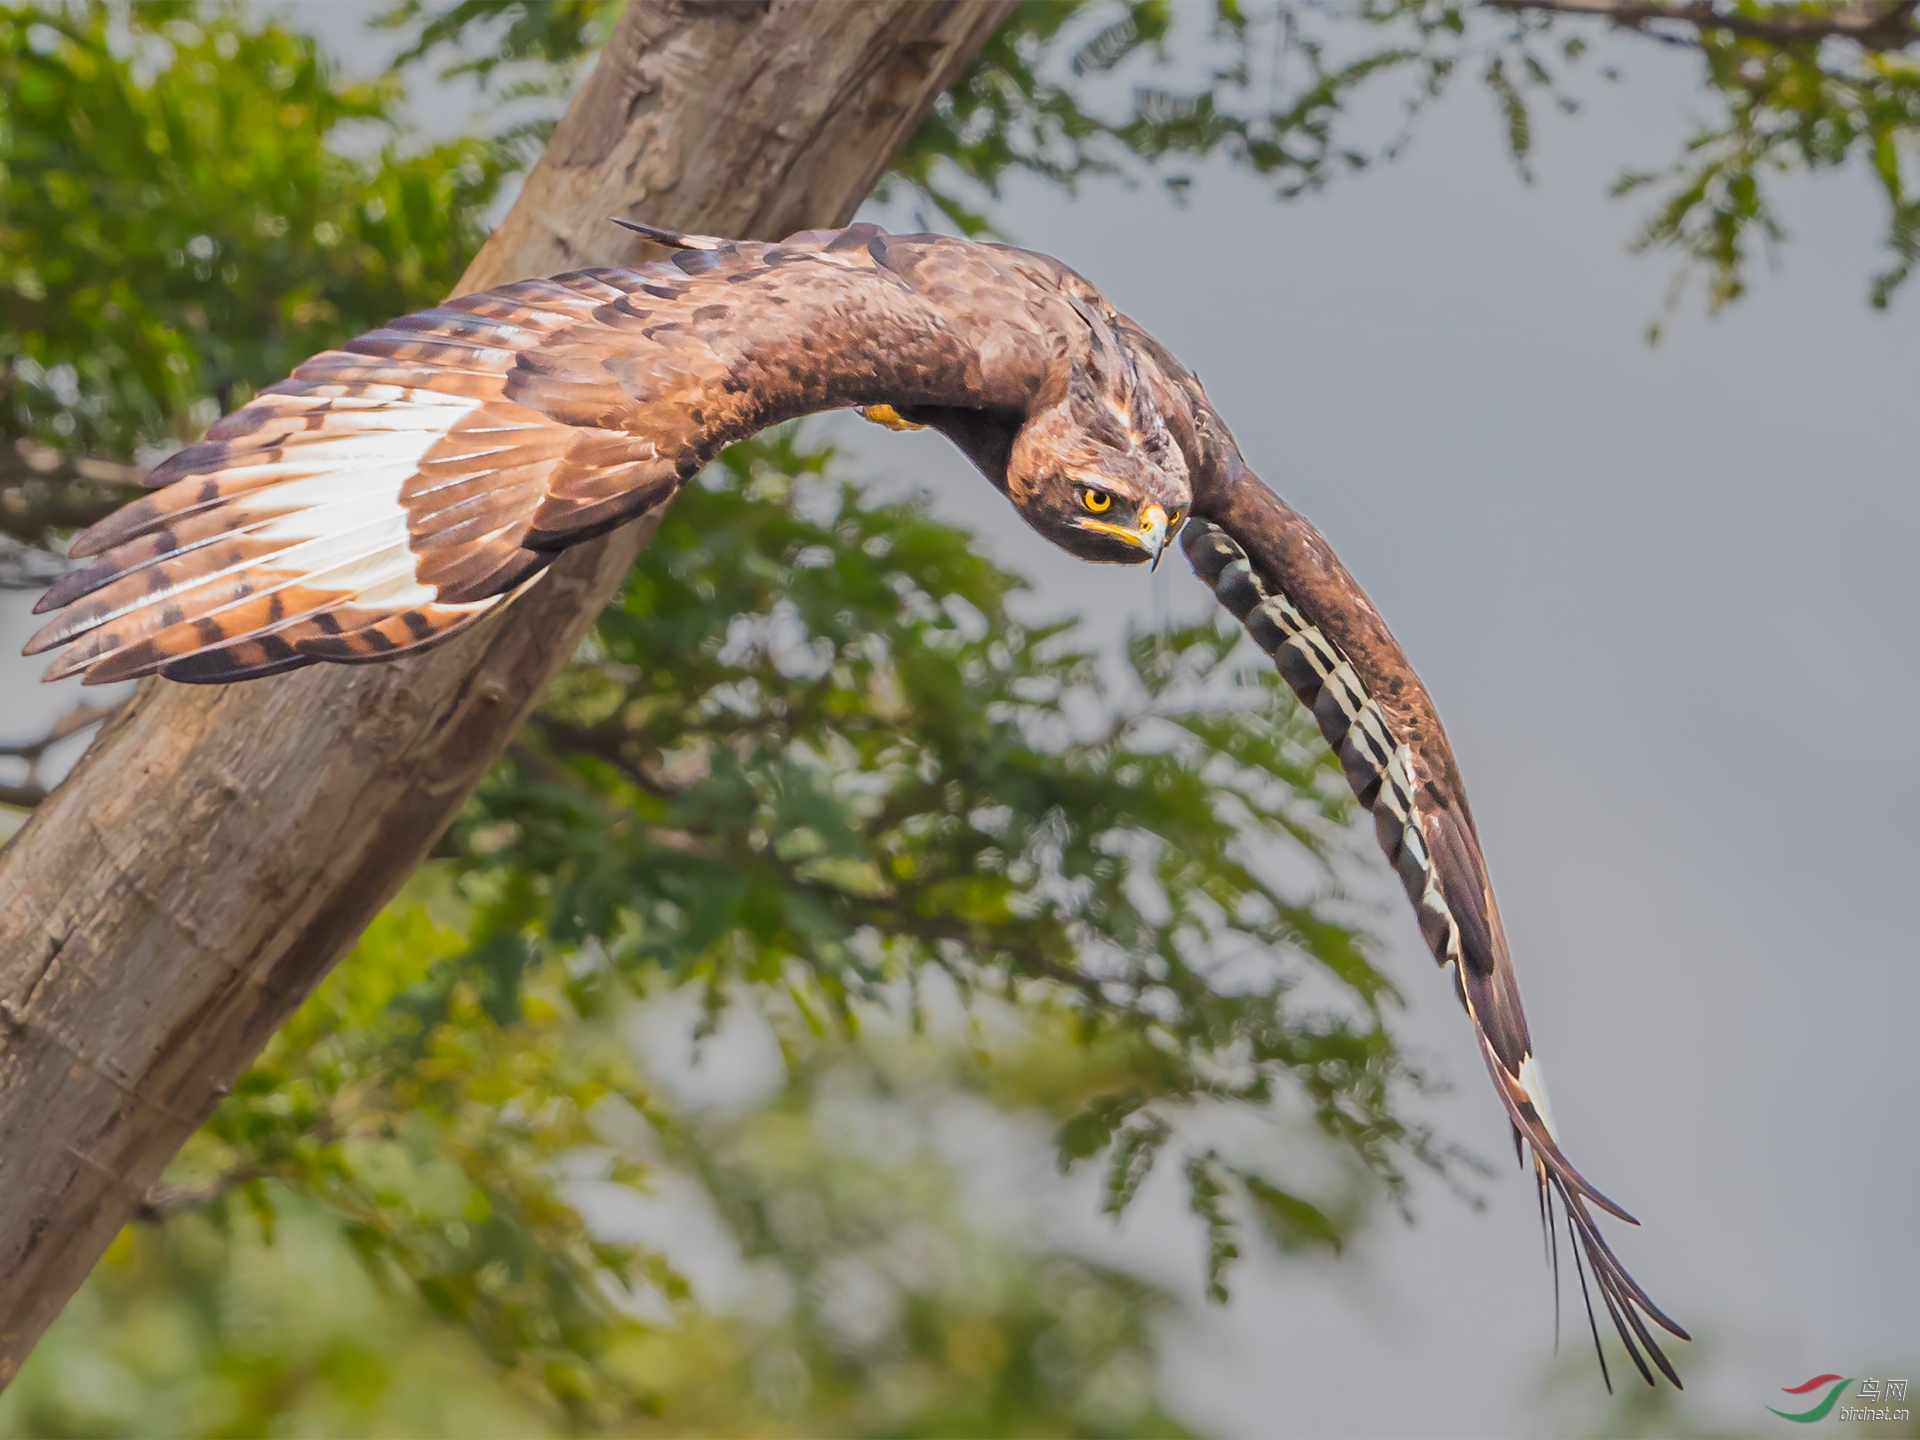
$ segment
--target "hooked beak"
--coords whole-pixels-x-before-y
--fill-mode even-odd
[[[1150,571],[1156,568],[1170,537],[1170,530],[1167,513],[1159,504],[1150,504],[1141,512],[1139,533],[1141,545],[1151,554]]]
[[[1131,528],[1103,521],[1082,519],[1077,522],[1081,528],[1111,535],[1146,551],[1151,560],[1150,569],[1155,568],[1171,537],[1168,514],[1162,506],[1151,502],[1141,511],[1137,527]]]

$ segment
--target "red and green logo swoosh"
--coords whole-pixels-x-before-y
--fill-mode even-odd
[[[1784,1419],[1798,1423],[1812,1423],[1825,1418],[1834,1407],[1846,1387],[1853,1382],[1851,1378],[1845,1378],[1830,1373],[1816,1376],[1795,1387],[1783,1387],[1783,1393],[1794,1395],[1806,1395],[1823,1386],[1830,1386],[1823,1399],[1811,1408],[1800,1413],[1790,1413],[1767,1406],[1770,1412]]]

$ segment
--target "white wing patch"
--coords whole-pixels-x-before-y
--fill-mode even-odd
[[[402,489],[419,473],[424,456],[482,404],[479,398],[390,385],[322,383],[299,392],[258,397],[271,410],[250,432],[224,440],[224,464],[196,467],[196,455],[182,451],[182,470],[201,484],[124,511],[130,523],[112,526],[79,554],[96,554],[109,583],[64,611],[28,642],[31,654],[92,634],[96,637],[57,663],[54,674],[67,673],[137,644],[184,617],[214,621],[259,598],[297,591],[329,597],[323,606],[309,600],[286,606],[274,628],[340,605],[398,611],[435,605],[437,590],[419,580]],[[176,571],[181,558],[196,550],[218,559]],[[178,650],[178,658],[218,647],[212,639]],[[168,479],[164,461],[155,478]]]
[[[1549,1103],[1543,1073],[1536,1057],[1529,1053],[1521,1063],[1518,1079],[1550,1136],[1558,1143],[1559,1136]]]

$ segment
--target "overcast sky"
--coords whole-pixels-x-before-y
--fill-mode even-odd
[[[1642,338],[1672,274],[1665,258],[1629,255],[1639,202],[1605,198],[1617,172],[1670,162],[1700,111],[1693,60],[1643,41],[1601,38],[1624,83],[1589,86],[1586,114],[1544,122],[1530,188],[1504,158],[1488,102],[1468,84],[1435,111],[1404,160],[1313,200],[1278,205],[1253,180],[1215,169],[1180,210],[1155,188],[1088,187],[1077,201],[1017,185],[1003,211],[1019,242],[1066,257],[1199,372],[1253,465],[1323,529],[1392,626],[1440,705],[1466,778],[1567,1146],[1587,1174],[1644,1221],[1617,1245],[1647,1289],[1702,1341],[1676,1350],[1703,1408],[1742,1428],[1778,1424],[1759,1407],[1810,1375],[1920,1372],[1920,1241],[1915,1230],[1920,801],[1920,651],[1912,634],[1920,606],[1920,493],[1911,462],[1920,293],[1877,315],[1863,299],[1883,215],[1859,172],[1780,186],[1791,240],[1745,301],[1711,322],[1691,304],[1656,349]],[[1533,1429],[1552,1336],[1531,1186],[1503,1168],[1476,1214],[1433,1186],[1412,1229],[1385,1222],[1353,1267],[1251,1261],[1228,1313],[1205,1315],[1174,1337],[1171,1383],[1195,1419],[1239,1434],[1495,1434]],[[1404,912],[1390,914],[1391,969],[1413,1003],[1403,1030],[1457,1086],[1431,1113],[1443,1130],[1491,1159],[1511,1153],[1462,1016]],[[1193,577],[1167,565],[1155,580],[1061,563],[1043,542],[1006,516],[986,532],[997,554],[1040,581],[1040,608],[1078,608],[1098,627],[1209,603]],[[958,469],[938,490],[947,513],[974,517],[989,508]]]
[[[1920,495],[1909,458],[1920,345],[1920,290],[1876,316],[1863,300],[1882,215],[1857,172],[1781,187],[1791,241],[1748,299],[1712,322],[1691,302],[1657,349],[1642,339],[1670,275],[1666,259],[1626,253],[1641,202],[1605,198],[1616,172],[1670,161],[1703,102],[1687,55],[1595,34],[1625,81],[1592,87],[1584,116],[1543,120],[1531,188],[1504,158],[1488,102],[1468,83],[1429,116],[1404,160],[1311,200],[1276,204],[1257,181],[1214,168],[1179,209],[1156,187],[1089,186],[1077,200],[1016,182],[999,214],[1016,240],[1069,260],[1197,370],[1255,466],[1322,528],[1393,627],[1441,707],[1465,775],[1570,1156],[1644,1224],[1613,1235],[1636,1277],[1703,1342],[1673,1350],[1703,1408],[1758,1431],[1778,1390],[1824,1370],[1859,1376],[1920,1372],[1920,1240],[1914,1225],[1920,848],[1920,668],[1912,631],[1920,605]],[[1252,1257],[1225,1311],[1201,1308],[1168,1336],[1168,1379],[1176,1404],[1197,1426],[1243,1435],[1488,1435],[1536,1431],[1553,1327],[1530,1184],[1503,1165],[1476,1213],[1436,1186],[1420,1193],[1416,1226],[1385,1220],[1351,1259],[1327,1266]],[[1078,611],[1107,645],[1128,619],[1200,612],[1208,597],[1177,562],[1155,576],[1076,565],[1036,537],[938,441],[834,424],[889,484],[923,484],[1001,560],[1037,579],[1034,612]],[[1444,1134],[1495,1160],[1512,1153],[1458,1007],[1401,909],[1386,914],[1390,970],[1411,1001],[1402,1033],[1456,1088],[1424,1109]],[[1197,1295],[1198,1249],[1163,1192],[1113,1236],[1087,1221],[1085,1191],[1047,1192],[1038,1219],[1083,1243],[1124,1247],[1159,1280]],[[8,732],[38,724],[29,666],[3,661]],[[0,636],[10,654],[27,628],[10,601]]]

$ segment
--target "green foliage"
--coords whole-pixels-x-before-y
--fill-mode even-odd
[[[11,1436],[259,1436],[276,1433],[364,1436],[524,1437],[555,1432],[552,1413],[493,1376],[475,1344],[433,1319],[419,1299],[401,1286],[380,1283],[357,1262],[331,1214],[278,1194],[271,1242],[259,1220],[244,1211],[180,1214],[163,1225],[124,1230],[0,1401],[0,1423]]]
[[[1168,1435],[1180,1432],[1154,1399],[1152,1322],[1166,1302],[1139,1282],[1058,1252],[1026,1252],[967,1223],[950,1172],[923,1150],[879,1155],[833,1113],[857,1101],[864,1129],[882,1107],[923,1108],[965,1064],[933,1040],[861,1047],[791,1034],[792,1078],[767,1104],[738,1116],[673,1111],[630,1069],[607,1018],[572,1010],[560,966],[527,978],[521,1017],[503,1028],[484,1020],[480,978],[446,919],[472,916],[444,876],[429,872],[371,931],[193,1144],[149,1222],[127,1230],[0,1401],[0,1428],[13,1435],[532,1435],[592,1432],[897,1435]],[[696,1187],[753,1284],[742,1304],[702,1311],[658,1256],[585,1238],[571,1197],[583,1187],[642,1191],[669,1175]]]
[[[1574,18],[1519,0],[1373,0],[1347,6],[1225,0],[1183,8],[1162,0],[1026,0],[952,85],[894,163],[880,196],[914,203],[970,234],[998,231],[992,212],[1008,177],[1022,174],[1070,190],[1086,177],[1157,178],[1178,197],[1194,183],[1196,166],[1212,158],[1273,182],[1282,199],[1306,193],[1404,152],[1418,115],[1463,74],[1478,80],[1493,103],[1508,153],[1529,174],[1539,105],[1578,110],[1566,79],[1589,51],[1589,24],[1604,19],[1701,54],[1703,91],[1720,113],[1702,122],[1665,172],[1625,172],[1615,193],[1666,183],[1636,243],[1681,257],[1670,307],[1693,271],[1704,271],[1708,304],[1715,311],[1744,292],[1755,236],[1770,244],[1785,238],[1766,193],[1769,177],[1865,165],[1885,198],[1890,266],[1872,281],[1871,303],[1883,308],[1920,256],[1920,203],[1913,194],[1920,116],[1920,33],[1907,6],[1838,8],[1821,0],[1733,0],[1669,7],[1670,17],[1636,4]],[[519,74],[570,77],[610,23],[608,0],[542,6],[519,0],[403,0],[388,17],[416,34],[407,62],[444,48],[463,56],[447,72],[487,75],[506,62]]]
[[[9,533],[36,541],[87,516],[86,485],[115,472],[87,462],[130,460],[145,447],[173,448],[316,351],[445,295],[482,237],[481,214],[497,193],[505,163],[491,144],[473,139],[404,151],[393,138],[397,83],[345,83],[333,76],[309,39],[282,24],[224,9],[169,0],[135,7],[17,5],[0,6],[0,480],[11,482],[2,508]],[[348,159],[340,144],[385,138],[365,159]]]
[[[660,972],[703,984],[716,1005],[736,982],[782,989],[825,1024],[853,1025],[853,1004],[940,971],[961,991],[1069,1010],[1084,1041],[1115,1040],[1127,1052],[1127,1076],[1066,1120],[1061,1140],[1068,1159],[1090,1158],[1123,1141],[1111,1194],[1129,1194],[1156,1149],[1122,1133],[1201,1102],[1266,1105],[1283,1095],[1391,1188],[1402,1187],[1401,1158],[1429,1153],[1392,1115],[1401,1069],[1379,1015],[1393,994],[1359,932],[1273,877],[1289,853],[1325,890],[1353,803],[1317,732],[1268,669],[1233,666],[1234,636],[1208,624],[1133,639],[1129,696],[1115,691],[1062,627],[1028,628],[1006,606],[1017,581],[980,557],[969,536],[909,506],[870,506],[853,485],[829,478],[831,454],[780,435],[736,447],[678,502],[594,635],[456,830],[464,874],[498,892],[486,923],[541,950],[594,951],[615,972]],[[1324,1002],[1298,1005],[1293,992],[1311,977]]]
[[[1640,235],[1640,248],[1672,250],[1706,273],[1709,304],[1716,310],[1744,293],[1754,236],[1771,245],[1786,238],[1766,191],[1768,176],[1832,170],[1856,160],[1868,169],[1885,200],[1891,265],[1872,280],[1870,303],[1883,309],[1920,259],[1920,199],[1914,194],[1915,168],[1920,160],[1920,33],[1910,24],[1889,34],[1887,47],[1829,35],[1787,40],[1723,27],[1701,29],[1696,39],[1710,90],[1724,107],[1724,116],[1701,125],[1688,141],[1684,155],[1664,175],[1670,187]],[[1823,18],[1830,8],[1815,4],[1765,5],[1744,1],[1727,9],[1780,26],[1795,15]],[[1616,187],[1620,194],[1656,183],[1662,176],[1629,172]]]
[[[309,38],[279,19],[214,3],[167,0],[131,7],[57,2],[0,4],[0,586],[43,583],[49,568],[24,547],[46,547],[121,503],[151,458],[194,438],[212,421],[313,353],[446,295],[483,236],[482,216],[522,154],[489,138],[410,149],[398,133],[401,82],[343,83]]]
[[[890,183],[904,182],[929,206],[970,234],[993,228],[981,199],[998,200],[1004,179],[1022,173],[1071,190],[1083,176],[1156,174],[1178,196],[1193,183],[1193,166],[1213,156],[1277,183],[1277,194],[1291,198],[1398,152],[1403,135],[1370,145],[1336,137],[1335,125],[1352,97],[1374,76],[1403,72],[1411,76],[1401,101],[1409,116],[1436,93],[1454,65],[1453,55],[1418,42],[1446,32],[1459,7],[1450,5],[1434,17],[1416,10],[1410,39],[1341,57],[1301,8],[1289,5],[1246,6],[1235,0],[1184,8],[1158,0],[1116,0],[1078,4],[1026,0],[944,95],[894,164]],[[1363,6],[1358,16],[1370,22],[1380,18]]]
[[[1331,892],[1352,803],[1312,724],[1268,674],[1234,667],[1232,635],[1209,626],[1134,638],[1127,692],[1117,694],[1065,627],[1026,627],[1007,608],[1020,583],[918,506],[872,504],[789,431],[736,447],[684,495],[586,645],[426,870],[226,1097],[148,1204],[160,1234],[139,1233],[9,1392],[13,1429],[125,1433],[164,1390],[186,1429],[407,1427],[426,1402],[358,1328],[369,1293],[390,1295],[430,1374],[466,1365],[517,1414],[586,1431],[656,1419],[667,1430],[827,1429],[839,1433],[1156,1433],[1168,1430],[1149,1381],[1155,1296],[1135,1282],[1057,1254],[1023,1255],[965,1225],[944,1171],[926,1158],[853,1153],[828,1134],[832,1092],[925,1113],[913,1096],[967,1089],[1055,1135],[1062,1166],[1102,1164],[1106,1209],[1120,1214],[1162,1155],[1175,1156],[1209,1240],[1209,1282],[1221,1296],[1244,1216],[1287,1245],[1338,1247],[1409,1161],[1440,1158],[1396,1113],[1411,1084],[1379,1014],[1393,994]],[[765,1012],[781,1037],[789,1083],[773,1104],[735,1120],[675,1111],[635,1065],[625,1022],[645,997],[689,985],[705,997],[710,1023],[736,1003]],[[608,1240],[582,1217],[578,1184],[642,1193],[667,1171],[695,1178],[749,1265],[785,1276],[782,1304],[750,1321],[701,1311],[665,1255]],[[295,1338],[247,1329],[247,1314],[286,1310],[280,1273],[337,1266],[350,1255],[366,1278]],[[1267,1117],[1263,1137],[1233,1148],[1197,1138],[1193,1120],[1230,1105]],[[86,1410],[70,1377],[104,1365],[124,1409]],[[854,1276],[880,1308],[850,1330],[838,1293]],[[156,1359],[141,1337],[171,1325],[185,1337]]]
[[[465,53],[439,70],[442,79],[471,75],[489,86],[504,67],[526,84],[528,69],[555,71],[565,79],[602,45],[621,6],[608,0],[456,0],[435,10],[422,0],[399,0],[377,18],[379,27],[411,31],[411,42],[393,61],[396,69],[421,61],[437,50],[454,49]],[[493,32],[475,49],[468,50],[474,29]]]
[[[495,114],[513,102],[530,102],[505,111],[511,118],[491,136],[497,152],[519,165],[532,164],[551,135],[562,101],[570,95],[581,67],[604,44],[622,8],[615,0],[459,0],[437,7],[423,0],[396,0],[372,22],[378,27],[405,31],[410,41],[392,62],[395,75],[432,57],[440,61],[437,74],[442,81],[470,78],[488,96]]]
[[[1461,5],[1363,8],[1358,15],[1370,25],[1405,20],[1406,37],[1346,59],[1297,6],[1216,1],[1183,9],[1164,0],[1025,0],[948,89],[891,166],[881,197],[909,197],[970,234],[993,230],[989,207],[1008,177],[1022,173],[1070,189],[1083,177],[1157,174],[1177,194],[1192,184],[1192,166],[1212,156],[1276,182],[1283,197],[1299,194],[1396,152],[1403,137],[1370,146],[1335,138],[1335,125],[1352,96],[1374,75],[1406,71],[1412,79],[1402,99],[1410,114],[1436,93],[1458,58],[1436,42],[1459,34]],[[452,54],[441,74],[491,76],[496,66],[511,64],[522,94],[538,92],[542,70],[565,81],[604,34],[617,7],[605,0],[575,0],[550,7],[521,0],[400,0],[382,20],[413,35],[401,65]],[[545,93],[565,93],[548,79]]]
[[[502,1371],[533,1381],[583,1415],[606,1403],[590,1367],[624,1325],[613,1295],[644,1284],[675,1300],[685,1289],[656,1258],[598,1239],[560,1194],[551,1167],[558,1157],[598,1143],[588,1116],[609,1096],[640,1110],[649,1102],[628,1048],[603,1018],[579,1013],[567,1003],[565,977],[549,968],[519,977],[515,1014],[505,1021],[489,1008],[487,947],[434,915],[437,908],[464,921],[467,905],[449,892],[434,896],[428,875],[427,893],[380,918],[352,963],[285,1027],[182,1156],[155,1207],[161,1212],[234,1193],[271,1232],[274,1187],[322,1203],[370,1272],[384,1280],[404,1278],[430,1311],[470,1335]]]
[[[991,227],[980,198],[997,199],[1006,176],[1024,173],[1070,189],[1083,176],[1157,174],[1177,195],[1192,183],[1192,166],[1211,156],[1277,183],[1276,194],[1289,198],[1403,152],[1416,116],[1462,74],[1476,75],[1495,105],[1509,154],[1527,174],[1540,102],[1570,113],[1580,108],[1564,81],[1590,48],[1580,22],[1519,0],[1368,0],[1350,7],[1215,0],[1203,34],[1197,7],[1178,8],[1158,0],[1028,1],[946,94],[893,169],[946,219],[973,233]],[[1872,280],[1871,303],[1882,309],[1920,257],[1920,202],[1913,193],[1920,156],[1920,29],[1909,6],[1837,7],[1819,0],[1726,0],[1710,6],[1672,4],[1669,19],[1636,4],[1594,15],[1701,54],[1703,90],[1721,113],[1701,123],[1665,174],[1625,173],[1616,194],[1665,181],[1666,188],[1636,243],[1682,257],[1670,306],[1692,271],[1705,271],[1709,308],[1716,310],[1744,292],[1754,236],[1770,243],[1785,238],[1766,193],[1769,177],[1865,165],[1885,198],[1891,266]],[[1382,108],[1401,114],[1403,126],[1369,142],[1356,136]]]
[[[870,1139],[901,1124],[923,1128],[945,1068],[949,1083],[973,1069],[929,1041],[868,1043],[852,1052],[793,1038],[788,1049],[804,1054],[786,1091],[771,1105],[735,1120],[709,1119],[680,1133],[692,1142],[671,1148],[714,1198],[746,1264],[759,1267],[767,1293],[791,1297],[784,1323],[766,1328],[757,1386],[764,1391],[805,1379],[812,1433],[859,1435],[1180,1434],[1153,1398],[1151,1323],[1168,1308],[1164,1299],[1139,1282],[1061,1253],[1029,1254],[988,1240],[961,1219],[948,1170],[919,1149],[898,1157]],[[699,1430],[752,1428],[751,1416],[723,1395],[695,1395],[682,1378],[675,1388],[696,1405]]]

